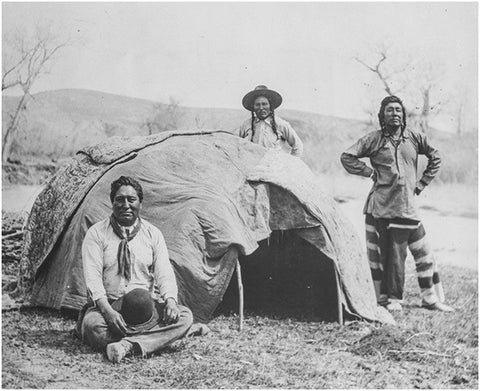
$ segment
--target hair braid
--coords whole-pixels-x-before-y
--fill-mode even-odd
[[[251,113],[251,129],[252,133],[251,137],[251,141],[253,141],[253,139],[255,131],[254,127],[255,119],[255,115],[253,110]]]
[[[274,110],[271,110],[272,123],[271,124],[272,129],[277,138],[278,139],[279,139],[279,135],[278,133],[275,119]]]

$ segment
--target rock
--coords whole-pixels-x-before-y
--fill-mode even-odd
[[[2,311],[6,311],[16,309],[20,309],[21,304],[12,299],[8,294],[3,294],[2,297]]]
[[[462,384],[469,383],[470,381],[470,380],[467,376],[463,375],[456,375],[452,378],[451,382],[454,384]]]

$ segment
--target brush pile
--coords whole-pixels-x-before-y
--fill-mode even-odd
[[[23,242],[24,227],[25,217],[19,213],[5,212],[2,215],[2,292],[8,292],[12,290],[16,287],[16,283]]]

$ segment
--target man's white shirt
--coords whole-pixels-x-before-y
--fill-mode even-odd
[[[270,116],[263,120],[256,118],[254,120],[254,127],[253,138],[252,134],[251,118],[244,121],[237,131],[237,133],[240,137],[245,138],[268,149],[282,150],[286,147],[291,148],[291,155],[299,157],[303,154],[303,143],[295,131],[288,122],[277,116],[275,116],[276,129],[278,134],[278,137],[273,130],[272,125],[272,119]]]
[[[119,270],[117,257],[118,247],[121,240],[114,232],[109,217],[95,224],[88,230],[82,245],[82,258],[85,281],[89,295],[94,302],[100,298],[105,297],[112,299],[118,299],[126,293],[136,288],[143,288],[153,293],[156,284],[162,300],[172,296],[177,302],[178,289],[173,268],[170,262],[167,247],[163,236],[159,229],[143,219],[141,221],[141,226],[137,234],[128,244],[131,256],[131,278],[128,282],[123,275],[119,274]]]

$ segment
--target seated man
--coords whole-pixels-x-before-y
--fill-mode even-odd
[[[303,144],[297,133],[288,122],[275,115],[274,111],[282,102],[282,97],[275,91],[268,89],[266,86],[260,85],[245,95],[242,101],[243,106],[251,113],[251,118],[244,121],[238,129],[237,133],[240,137],[248,139],[252,142],[259,144],[268,149],[272,149],[281,150],[283,145],[290,149],[290,153],[294,156],[301,157],[303,153]]]
[[[82,255],[84,274],[90,306],[81,315],[79,322],[80,334],[84,342],[98,350],[106,349],[107,358],[113,362],[120,362],[128,353],[137,353],[144,356],[164,348],[186,334],[192,324],[193,318],[190,310],[177,304],[177,285],[173,269],[170,263],[167,248],[162,234],[159,229],[139,217],[143,196],[142,186],[134,178],[122,176],[111,184],[112,215],[92,226],[88,231],[82,244]],[[155,285],[158,289],[162,304],[153,299]]]

